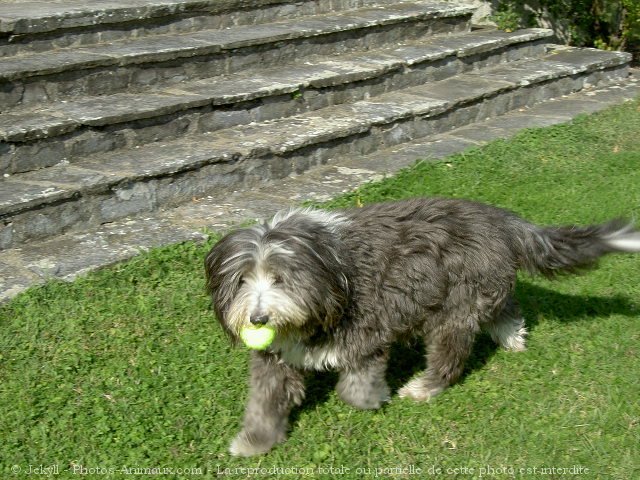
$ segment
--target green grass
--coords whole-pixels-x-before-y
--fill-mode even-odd
[[[53,283],[28,291],[0,309],[0,478],[30,478],[28,470],[56,465],[61,478],[75,478],[69,470],[74,465],[85,478],[124,478],[145,468],[196,468],[195,475],[144,476],[148,478],[207,478],[226,471],[231,478],[273,478],[241,468],[308,468],[316,478],[374,478],[377,469],[387,469],[393,478],[437,478],[458,469],[453,478],[565,478],[542,473],[541,468],[582,468],[582,474],[566,478],[640,478],[639,342],[640,338],[640,258],[628,254],[604,258],[599,269],[582,276],[550,281],[522,276],[516,293],[531,327],[528,352],[515,354],[496,350],[486,337],[480,338],[464,380],[426,405],[395,398],[379,412],[357,411],[341,403],[334,394],[335,373],[317,374],[309,384],[307,402],[293,414],[291,438],[266,456],[240,460],[227,455],[227,447],[238,428],[246,397],[247,351],[230,348],[214,318],[204,290],[202,263],[208,245],[185,244],[152,251],[124,264],[95,273],[69,284]],[[424,162],[393,177],[331,202],[330,208],[421,195],[442,195],[473,198],[505,206],[538,223],[590,223],[618,216],[640,216],[640,100],[565,125],[532,131],[435,163]],[[388,379],[394,390],[422,365],[421,348],[398,347],[394,352]],[[291,473],[278,478],[299,478]]]

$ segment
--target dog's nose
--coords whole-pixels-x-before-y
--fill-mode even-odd
[[[250,315],[250,322],[255,325],[263,325],[267,323],[269,319],[269,315],[265,314],[258,314],[254,315]]]

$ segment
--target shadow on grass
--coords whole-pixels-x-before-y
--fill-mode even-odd
[[[294,408],[291,412],[289,419],[290,428],[297,423],[299,417],[302,412],[314,410],[317,406],[325,403],[328,399],[335,387],[338,380],[338,372],[312,372],[307,375],[306,382],[306,396],[301,406]]]
[[[612,314],[633,315],[640,313],[637,307],[625,297],[621,296],[606,297],[565,294],[524,281],[519,281],[514,294],[520,305],[529,330],[534,330],[541,316],[562,322],[587,321]],[[393,395],[397,395],[397,390],[413,376],[426,367],[425,350],[423,342],[417,339],[410,343],[397,343],[392,346],[386,376]],[[296,422],[301,412],[314,409],[328,399],[338,380],[338,374],[334,372],[310,373],[307,382],[307,395],[304,404],[293,411],[291,417],[291,425]],[[465,370],[458,384],[462,384],[470,373],[485,366],[496,352],[498,348],[488,334],[481,333],[476,340],[473,352],[466,363]]]
[[[543,317],[560,322],[572,322],[589,321],[596,317],[608,316],[614,314],[628,316],[636,315],[640,313],[639,309],[626,297],[621,295],[607,296],[572,295],[563,293],[523,281],[519,281],[516,287],[515,295],[520,305],[529,330],[534,329],[539,322],[539,318]]]

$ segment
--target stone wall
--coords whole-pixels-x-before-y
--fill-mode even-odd
[[[472,23],[478,25],[495,25],[488,17],[490,17],[497,7],[498,0],[448,0],[452,3],[471,5],[476,7],[477,9],[472,18]]]
[[[523,15],[537,19],[537,27],[544,28],[548,28],[554,31],[556,41],[566,44],[571,43],[570,22],[568,19],[560,19],[552,18],[548,11],[536,0],[527,0],[518,5]],[[499,0],[449,0],[450,2],[460,4],[469,4],[477,7],[477,11],[472,18],[472,23],[478,25],[496,25],[489,18],[497,9],[499,4]]]

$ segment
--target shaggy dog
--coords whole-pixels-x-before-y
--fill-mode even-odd
[[[243,428],[229,447],[232,454],[246,456],[265,452],[286,438],[288,412],[304,398],[303,371],[330,369],[339,371],[337,394],[347,403],[361,409],[376,409],[391,397],[384,375],[391,345],[401,339],[421,337],[426,345],[427,369],[398,390],[399,396],[419,401],[428,400],[459,379],[478,332],[484,328],[498,345],[513,351],[524,350],[527,330],[512,293],[519,268],[548,276],[566,272],[576,272],[593,265],[600,256],[615,251],[640,252],[640,232],[620,220],[593,226],[538,227],[505,210],[479,203],[457,199],[429,198],[379,204],[337,212],[297,209],[278,213],[271,221],[229,233],[214,246],[205,260],[208,285],[217,317],[232,340],[238,340],[240,330],[249,323],[271,325],[276,331],[275,341],[264,351],[252,351],[250,393]]]

